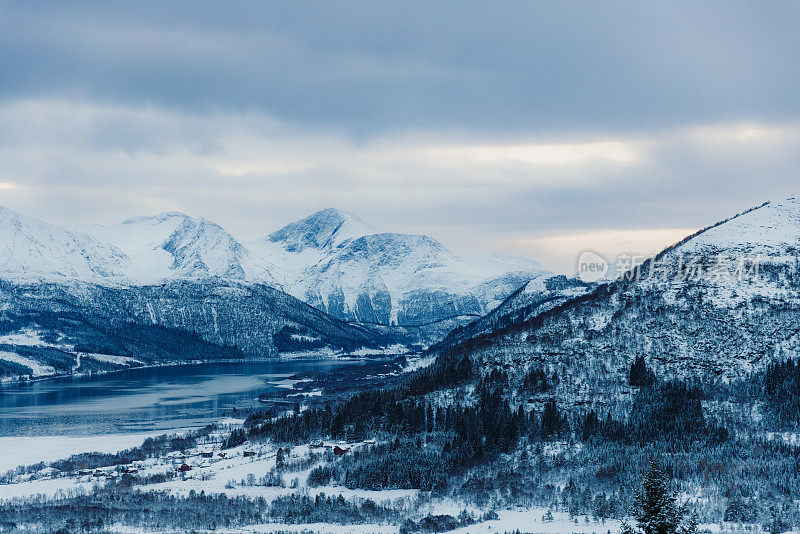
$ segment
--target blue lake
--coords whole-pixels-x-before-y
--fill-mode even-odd
[[[322,372],[365,363],[358,360],[322,360],[318,361],[298,361],[200,364],[129,370],[100,376],[58,379],[11,385],[0,387],[0,436],[74,435],[79,436],[128,432],[156,431],[201,426],[227,415],[234,409],[250,408],[258,404],[257,398],[260,393],[277,393],[289,377],[299,372]]]

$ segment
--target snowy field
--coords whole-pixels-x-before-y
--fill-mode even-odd
[[[84,436],[26,436],[0,437],[0,449],[3,453],[0,457],[0,474],[21,465],[29,465],[41,462],[50,462],[68,457],[75,454],[90,452],[112,453],[141,445],[146,438],[164,434],[164,431],[139,433]]]

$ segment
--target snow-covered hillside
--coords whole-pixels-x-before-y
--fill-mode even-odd
[[[343,323],[283,292],[262,284],[216,279],[177,280],[150,286],[122,286],[102,285],[72,280],[67,283],[11,283],[0,280],[0,380],[26,375],[46,375],[99,372],[142,365],[232,359],[263,359],[283,353],[316,351],[320,354],[333,355],[368,348],[372,351],[395,344],[399,337],[385,335],[363,326]]]
[[[147,217],[136,217],[114,225],[77,225],[72,231],[5,210],[0,210],[0,278],[18,281],[42,280],[56,282],[75,280],[110,285],[150,285],[170,280],[216,278],[266,284],[283,290],[340,319],[382,324],[422,325],[459,317],[479,316],[493,308],[526,282],[547,272],[540,265],[530,259],[495,256],[463,259],[428,236],[380,232],[351,213],[329,208],[292,223],[262,239],[243,244],[214,222],[173,212]]]
[[[730,381],[740,378],[774,360],[800,356],[800,203],[796,198],[760,206],[712,226],[670,247],[621,279],[591,288],[572,288],[577,293],[570,299],[562,299],[554,306],[534,307],[531,312],[514,316],[494,330],[481,328],[458,335],[452,334],[441,348],[452,348],[455,344],[470,352],[477,362],[488,367],[499,365],[521,374],[535,366],[559,374],[559,386],[552,393],[571,406],[611,405],[632,399],[627,382],[629,368],[636,357],[643,356],[659,377]],[[510,299],[519,299],[524,290]]]
[[[734,253],[761,254],[766,257],[786,258],[785,254],[790,251],[793,259],[800,244],[800,199],[792,197],[782,201],[768,203],[707,229],[680,246],[680,251],[684,253],[715,253],[719,252]]]
[[[510,325],[521,323],[567,302],[577,297],[585,295],[595,288],[595,284],[586,283],[577,278],[568,278],[563,275],[555,275],[551,273],[545,273],[529,281],[513,293],[504,301],[488,313],[467,324],[454,328],[435,348],[439,350],[450,347],[480,335],[489,335]]]

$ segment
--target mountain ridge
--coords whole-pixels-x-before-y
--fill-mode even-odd
[[[78,224],[70,230],[37,221],[38,232],[46,241],[48,232],[66,235],[59,241],[87,243],[78,255],[78,246],[63,246],[59,256],[79,255],[77,259],[26,264],[24,253],[17,262],[13,254],[0,263],[0,276],[8,279],[53,281],[75,279],[99,284],[142,286],[161,283],[167,280],[217,278],[272,285],[342,320],[386,325],[418,326],[463,316],[482,315],[527,281],[546,272],[539,264],[529,259],[492,255],[476,258],[459,257],[430,236],[380,231],[348,211],[328,208],[291,223],[262,238],[252,241],[240,241],[215,222],[174,211],[130,218],[113,225]],[[0,240],[12,241],[15,231],[7,224],[6,232],[0,232]],[[57,265],[71,262],[78,266],[64,273]],[[0,216],[7,219],[11,210],[5,210]]]
[[[264,285],[208,279],[198,280],[175,280],[157,285],[129,287],[109,286],[73,281],[68,284],[50,282],[25,284],[0,280],[0,298],[3,304],[0,314],[0,379],[14,375],[8,368],[8,362],[25,362],[34,377],[39,369],[51,369],[53,374],[69,374],[123,369],[133,366],[232,359],[251,360],[275,358],[279,353],[302,352],[334,355],[360,349],[376,352],[398,341],[397,335],[339,321],[281,291]]]

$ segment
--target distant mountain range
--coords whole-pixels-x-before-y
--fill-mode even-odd
[[[386,325],[417,326],[458,317],[483,315],[530,279],[551,275],[537,263],[529,259],[497,256],[465,258],[456,255],[428,236],[379,232],[352,214],[334,209],[323,210],[253,242],[242,243],[216,223],[174,212],[130,219],[116,225],[80,225],[68,230],[0,207],[0,277],[7,280],[61,282],[72,280],[115,286],[142,286],[172,280],[199,280],[211,278],[266,284],[284,291],[341,320]]]

